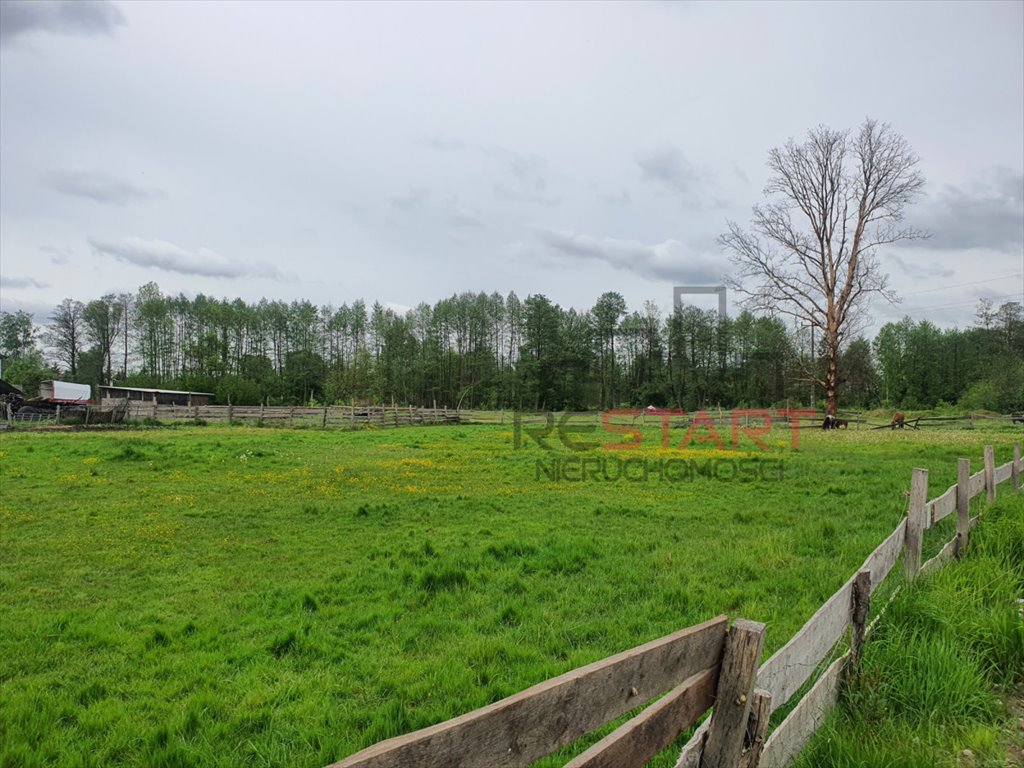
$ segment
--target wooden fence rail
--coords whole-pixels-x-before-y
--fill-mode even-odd
[[[871,628],[855,621],[858,606],[856,582],[864,583],[870,596],[887,576],[903,552],[905,577],[910,580],[938,569],[947,561],[964,553],[969,529],[979,518],[968,519],[970,500],[986,491],[988,500],[994,499],[995,485],[1019,476],[1024,467],[1019,443],[1014,446],[1013,460],[991,471],[994,482],[990,491],[985,481],[985,470],[970,476],[970,462],[966,458],[958,461],[958,483],[931,501],[927,501],[928,471],[923,469],[914,470],[908,515],[885,541],[870,554],[859,572],[829,598],[796,635],[760,667],[757,684],[771,692],[773,711],[785,705],[831,654],[848,627],[853,627],[852,637],[866,637]],[[842,680],[841,671],[851,663],[852,649],[832,663],[767,739],[758,764],[763,768],[782,768],[790,764],[834,706]],[[921,542],[925,527],[954,512],[958,512],[957,535],[927,562],[920,564]],[[701,768],[707,729],[706,722],[682,749],[675,768]],[[993,447],[987,446],[985,452],[987,462],[992,465]],[[1019,481],[1012,486],[1019,491]]]
[[[456,718],[376,744],[333,764],[330,768],[394,768],[398,766],[508,768],[528,765],[632,710],[662,697],[569,762],[567,768],[639,768],[668,746],[710,709],[711,713],[682,750],[676,768],[784,768],[797,756],[837,702],[845,671],[857,663],[873,624],[866,624],[872,594],[896,566],[902,552],[907,581],[934,570],[965,551],[968,530],[979,518],[968,519],[969,501],[983,492],[993,500],[996,485],[1011,480],[1018,491],[1024,463],[1019,442],[1012,461],[995,468],[991,446],[985,449],[987,470],[972,476],[968,459],[958,461],[958,483],[928,502],[928,470],[914,469],[909,514],[791,639],[758,667],[766,627],[740,618],[727,629],[728,617],[721,616],[538,684],[512,696]],[[957,535],[926,563],[920,564],[923,531],[956,510],[958,514]],[[779,725],[764,738],[770,714],[788,703],[843,643],[849,629],[850,648],[829,664]]]
[[[387,427],[450,423],[534,426],[558,423],[651,426],[666,424],[673,428],[688,428],[699,414],[673,410],[651,411],[637,408],[582,412],[530,413],[507,410],[489,411],[470,409],[424,408],[412,406],[361,406],[355,405],[308,407],[298,406],[168,405],[130,400],[128,418],[167,421],[191,420],[261,422],[265,424],[329,428],[352,428],[362,426]],[[699,412],[703,424],[724,430],[737,425],[746,427],[764,424],[766,415],[772,424],[809,428],[821,425],[825,414],[809,410],[761,409],[727,411],[713,409]],[[932,421],[973,421],[980,419],[1010,422],[1012,416],[936,417]],[[857,413],[840,412],[840,417],[849,420],[852,428],[867,424]],[[930,420],[922,417],[921,423]]]

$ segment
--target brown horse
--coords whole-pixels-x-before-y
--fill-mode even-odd
[[[903,429],[905,425],[905,416],[903,412],[896,412],[892,418],[891,427],[893,430],[897,428]]]

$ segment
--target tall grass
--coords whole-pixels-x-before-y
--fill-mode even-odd
[[[870,638],[859,671],[844,691],[838,708],[798,760],[797,767],[867,768],[873,766],[927,767],[969,765],[1006,766],[1007,739],[1024,740],[1006,704],[1024,684],[1024,624],[1019,601],[1024,595],[1024,495],[1007,496],[985,511],[981,525],[973,532],[971,553],[965,560],[951,563],[897,595]]]

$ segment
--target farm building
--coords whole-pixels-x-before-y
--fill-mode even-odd
[[[150,402],[155,402],[159,405],[208,405],[214,393],[116,386],[108,386],[100,385],[101,404],[110,405],[126,399],[133,401]]]

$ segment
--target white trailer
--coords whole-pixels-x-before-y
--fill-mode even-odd
[[[58,381],[41,381],[39,389],[39,398],[55,404],[87,404],[91,398],[91,389],[90,385]]]

